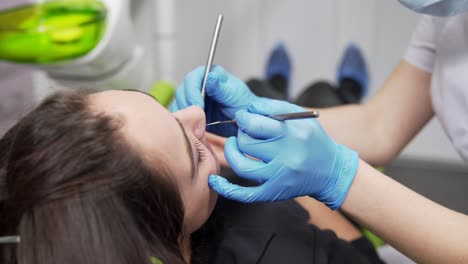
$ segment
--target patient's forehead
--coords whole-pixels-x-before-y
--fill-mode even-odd
[[[190,162],[184,135],[179,125],[172,114],[155,100],[149,96],[140,92],[130,91],[123,91],[112,90],[97,93],[90,95],[91,108],[117,118],[122,121],[123,126],[121,128],[124,135],[129,140],[131,144],[136,146],[147,159],[165,160],[166,165],[173,171],[177,173],[190,173]],[[180,166],[180,164],[186,164],[187,166]]]

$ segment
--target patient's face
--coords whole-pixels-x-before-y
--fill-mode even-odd
[[[129,139],[130,143],[136,145],[149,163],[154,159],[154,166],[160,166],[160,161],[163,161],[181,190],[185,210],[184,225],[184,231],[190,233],[196,230],[205,222],[212,211],[218,195],[208,187],[208,176],[219,172],[219,166],[205,138],[205,115],[202,109],[198,107],[191,107],[172,114],[150,96],[136,91],[105,91],[90,96],[93,107],[110,115],[115,115],[123,120],[123,133]]]

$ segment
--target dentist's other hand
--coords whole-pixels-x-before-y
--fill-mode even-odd
[[[324,131],[317,120],[313,119],[292,120],[283,122],[277,121],[265,116],[266,115],[304,111],[301,107],[282,101],[271,100],[262,102],[255,102],[248,107],[248,111],[242,110],[236,113],[236,118],[239,129],[238,136],[229,138],[225,146],[225,156],[234,171],[240,176],[261,183],[255,187],[244,187],[232,184],[220,176],[210,175],[209,182],[211,188],[226,198],[244,202],[258,202],[284,200],[306,195],[311,196],[323,202],[333,209],[339,208],[343,202],[353,181],[357,171],[359,160],[357,153],[345,147],[334,142]],[[247,157],[244,153],[256,158],[257,160]]]
[[[246,109],[247,106],[260,98],[253,94],[245,83],[225,70],[220,66],[214,64],[208,76],[206,86],[206,97],[204,101],[201,92],[201,88],[203,80],[205,68],[204,66],[198,67],[186,76],[182,85],[177,89],[176,93],[175,100],[170,107],[171,113],[193,105],[197,105],[204,109],[206,114],[207,122],[221,121],[233,119],[237,111],[241,109]],[[232,136],[237,134],[237,126],[230,124],[207,127],[207,131],[224,136]]]

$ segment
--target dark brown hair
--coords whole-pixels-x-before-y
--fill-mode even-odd
[[[179,244],[183,222],[183,206],[179,191],[174,183],[170,180],[169,173],[162,162],[148,166],[119,131],[122,121],[90,110],[87,99],[89,92],[60,92],[48,98],[7,132],[0,142],[0,236],[20,235],[22,241],[17,245],[0,245],[0,263],[55,264],[91,263],[108,264],[131,263],[151,263],[150,256],[156,257],[165,263],[184,263]]]

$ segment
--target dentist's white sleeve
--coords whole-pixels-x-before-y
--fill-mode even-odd
[[[436,54],[436,49],[438,34],[440,27],[445,24],[440,20],[445,20],[442,19],[424,15],[419,22],[413,34],[408,48],[404,57],[405,60],[411,64],[425,71],[429,72],[433,71],[434,62]]]

